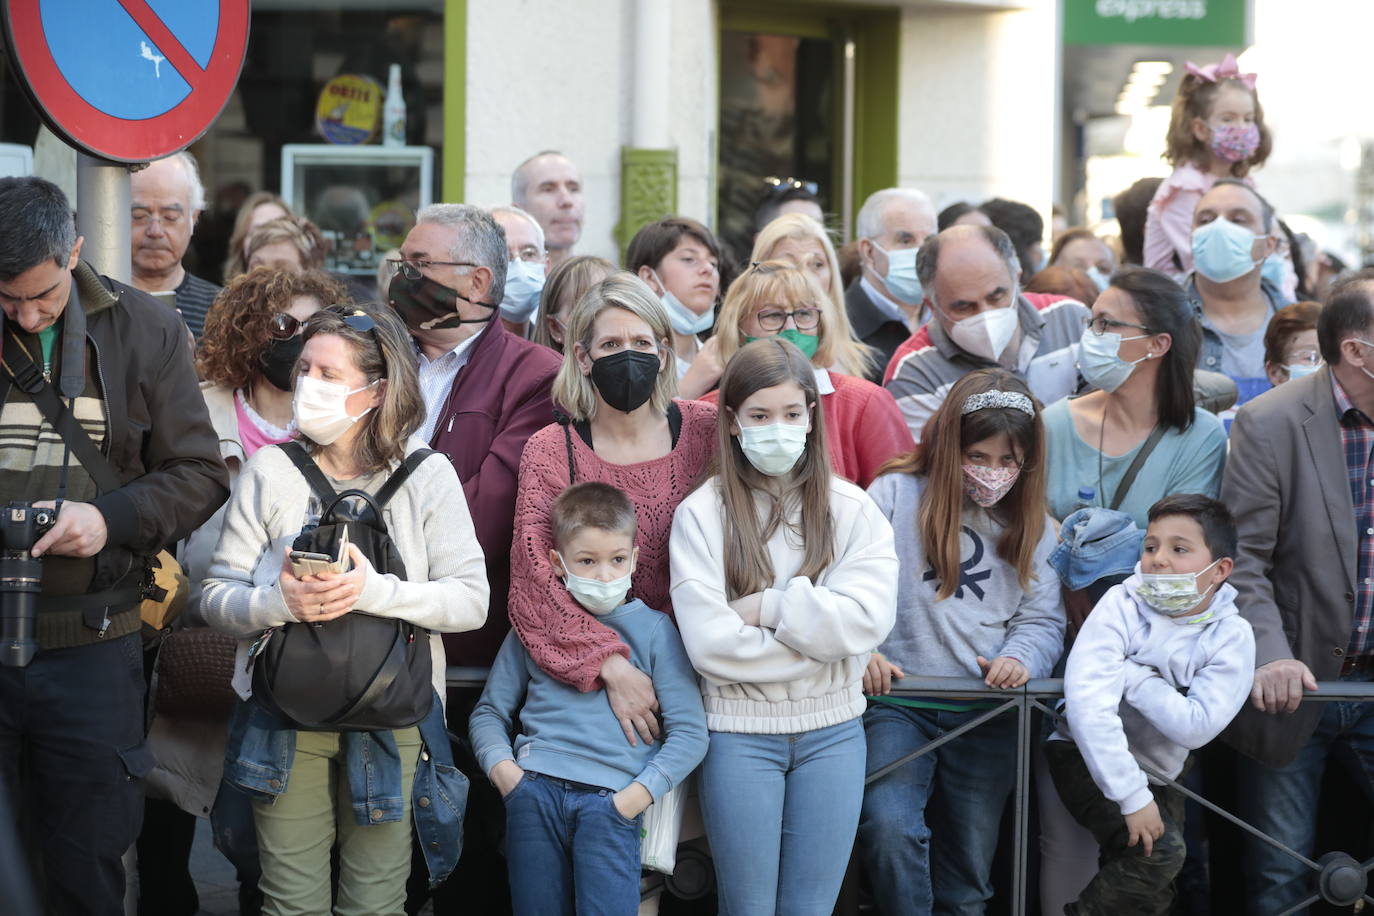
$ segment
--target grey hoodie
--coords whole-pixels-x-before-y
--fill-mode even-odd
[[[896,624],[878,651],[910,676],[982,676],[976,658],[1013,657],[1026,666],[1032,678],[1048,676],[1061,655],[1066,624],[1058,577],[1047,561],[1056,541],[1054,526],[1047,516],[1045,531],[1034,553],[1033,578],[1024,590],[1015,569],[997,556],[996,546],[1004,528],[986,512],[966,499],[962,520],[960,583],[952,596],[938,603],[935,598],[939,583],[925,554],[918,527],[918,512],[926,478],[912,474],[892,472],[876,479],[867,492],[892,524],[900,567]]]

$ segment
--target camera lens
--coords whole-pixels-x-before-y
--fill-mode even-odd
[[[35,624],[38,596],[41,586],[41,561],[28,555],[27,551],[0,551],[0,664],[9,667],[22,667],[28,665],[36,652]]]

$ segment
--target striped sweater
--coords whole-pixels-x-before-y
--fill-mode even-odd
[[[1078,388],[1077,349],[1089,311],[1081,302],[1052,294],[1023,293],[1018,304],[1022,337],[1015,370],[1042,404],[1050,404],[1075,392]],[[884,383],[900,407],[914,438],[919,442],[924,424],[941,404],[953,384],[973,369],[996,367],[995,362],[971,356],[953,343],[937,320],[932,320],[910,337],[895,353],[885,373]]]

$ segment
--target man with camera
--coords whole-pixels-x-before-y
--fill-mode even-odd
[[[3,309],[3,369],[0,373],[0,677],[0,789],[16,812],[23,810],[42,857],[47,912],[123,913],[124,873],[120,860],[139,832],[143,809],[142,778],[154,763],[144,743],[144,684],[139,605],[150,593],[150,559],[205,521],[227,496],[227,477],[197,384],[184,327],[175,312],[82,262],[69,202],[56,186],[37,178],[0,178],[0,305]]]

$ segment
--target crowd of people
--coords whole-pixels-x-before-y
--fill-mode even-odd
[[[787,178],[765,184],[751,251],[736,252],[695,219],[675,214],[639,228],[619,265],[577,253],[585,204],[575,164],[550,151],[515,168],[509,205],[428,205],[366,295],[325,273],[321,233],[272,194],[251,196],[236,219],[222,290],[181,267],[204,198],[193,156],[178,153],[132,176],[133,284],[107,279],[83,260],[68,200],[43,179],[0,179],[0,300],[5,316],[0,405],[0,497],[10,503],[4,563],[41,557],[41,576],[0,590],[4,640],[37,644],[31,661],[0,664],[0,809],[37,862],[48,912],[122,913],[127,849],[136,844],[141,914],[194,914],[198,904],[187,860],[199,816],[238,873],[241,911],[275,914],[440,912],[633,914],[639,908],[645,813],[699,806],[721,914],[830,914],[856,850],[865,892],[881,914],[984,913],[1016,766],[1016,720],[986,715],[999,691],[1062,675],[1065,695],[1035,745],[1042,913],[1171,913],[1175,881],[1198,851],[1197,815],[1164,780],[1198,778],[1195,752],[1219,740],[1234,748],[1242,817],[1293,850],[1313,856],[1318,793],[1327,758],[1363,761],[1351,774],[1373,799],[1374,711],[1353,702],[1304,702],[1321,681],[1374,679],[1374,271],[1324,279],[1250,178],[1271,147],[1253,78],[1228,58],[1183,78],[1168,139],[1173,172],[1143,204],[1135,187],[1118,204],[1119,239],[1068,226],[1050,240],[1033,208],[1004,198],[940,211],[915,188],[880,189],[859,208],[856,238],[837,250],[812,184]],[[1247,836],[1243,911],[1282,914],[1310,895],[1305,864]],[[155,599],[154,556],[171,547],[184,570],[186,609],[169,631],[143,633],[141,606]],[[902,688],[909,676],[979,678],[993,698],[952,699]],[[484,690],[447,689],[448,665],[490,669]],[[51,527],[23,529],[27,510],[53,510]]]

